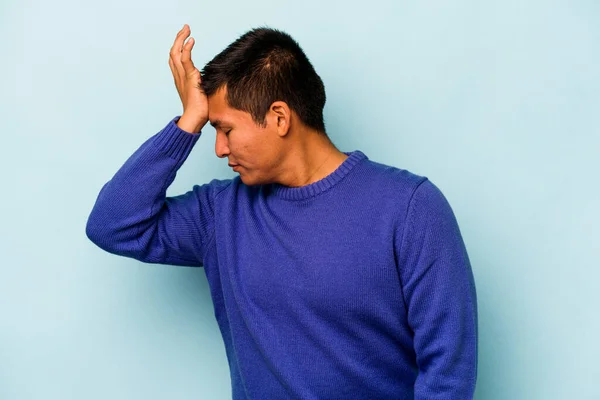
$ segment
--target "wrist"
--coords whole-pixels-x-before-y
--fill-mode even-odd
[[[193,118],[188,116],[184,114],[179,119],[176,124],[179,128],[189,133],[196,134],[200,133],[200,132],[203,127],[208,121],[207,119],[199,119],[195,117]]]

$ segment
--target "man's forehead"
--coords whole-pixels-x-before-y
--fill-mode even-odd
[[[215,128],[226,126],[231,127],[234,122],[236,119],[235,115],[228,114],[227,112],[223,113],[213,113],[209,114],[209,119],[210,125],[211,125]]]
[[[216,128],[217,127],[227,124],[230,118],[227,118],[227,110],[222,110],[215,107],[209,107],[209,120],[211,125]]]
[[[216,127],[230,123],[228,118],[226,114],[231,113],[232,109],[229,107],[225,98],[226,94],[226,88],[223,87],[218,89],[215,93],[208,97],[209,120],[211,125],[216,128]]]

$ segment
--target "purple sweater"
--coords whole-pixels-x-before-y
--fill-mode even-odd
[[[200,136],[179,129],[176,116],[161,131],[146,140],[102,188],[87,222],[86,234],[97,246],[109,252],[149,263],[204,267],[214,305],[214,311],[226,348],[234,399],[317,399],[321,400],[404,399],[472,399],[476,382],[478,329],[476,291],[470,263],[454,213],[444,195],[428,178],[369,160],[362,151],[347,152],[348,157],[331,175],[303,187],[288,187],[277,184],[247,186],[238,177],[196,185],[185,194],[166,198],[166,191]]]

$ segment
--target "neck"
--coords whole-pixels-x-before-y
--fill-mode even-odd
[[[333,143],[324,135],[312,130],[307,129],[303,132],[299,132],[291,137],[292,143],[286,157],[282,163],[281,173],[279,175],[278,183],[291,187],[296,187],[305,186],[320,180],[324,178],[336,170],[339,166],[348,156],[337,149]]]

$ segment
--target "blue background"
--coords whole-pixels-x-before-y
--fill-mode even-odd
[[[100,189],[139,145],[182,111],[168,64],[168,54],[177,31],[187,22],[196,41],[193,58],[198,68],[246,30],[261,25],[284,29],[298,40],[324,81],[328,97],[325,112],[328,134],[341,151],[361,150],[371,159],[427,176],[445,193],[457,217],[472,263],[479,299],[479,370],[476,399],[600,399],[600,324],[599,213],[600,131],[600,3],[596,1],[371,1],[367,2],[315,1],[79,1],[3,1],[0,6],[0,170],[2,181],[0,243],[0,399],[230,399],[229,368],[203,270],[143,263],[109,254],[94,246],[85,236],[85,223]],[[236,176],[214,152],[214,131],[208,127],[166,194],[182,194],[194,184]]]

